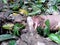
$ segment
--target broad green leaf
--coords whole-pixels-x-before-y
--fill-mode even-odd
[[[46,26],[49,27],[50,27],[50,21],[47,19],[45,22]]]
[[[11,4],[10,7],[13,11],[17,11],[19,8],[20,7],[18,3],[13,3],[15,4]]]
[[[23,5],[23,0],[20,0],[20,7],[24,6]]]
[[[59,44],[60,44],[60,39],[58,35],[54,34],[50,34],[49,37],[51,40]]]
[[[14,39],[15,37],[13,35],[9,34],[3,34],[1,35],[0,36],[0,41],[2,41],[10,39]]]
[[[49,2],[48,2],[50,6],[55,5],[57,2],[57,0],[49,0]]]
[[[35,15],[41,12],[42,11],[38,10],[37,11],[29,13],[28,15]]]
[[[40,2],[44,3],[46,0],[40,0]]]
[[[40,26],[36,28],[38,29],[37,30],[38,34],[43,34],[42,31],[43,30]]]
[[[45,23],[46,27],[45,25],[44,32],[44,36],[46,36],[47,34],[47,37],[50,33],[50,24],[49,20],[46,20]]]
[[[25,25],[17,23],[14,25],[20,29],[24,29],[25,27]]]
[[[45,11],[47,12],[45,13],[52,14],[53,12],[53,8],[51,7]]]
[[[42,8],[43,4],[36,4],[36,5],[38,8]]]
[[[21,14],[28,15],[28,11],[24,9],[19,9],[19,11]]]
[[[41,13],[41,12],[40,8],[36,5],[32,5],[32,7],[33,11],[27,15],[35,15]]]
[[[54,5],[53,8],[56,12],[58,9],[56,5]]]
[[[37,11],[40,10],[36,5],[32,5],[32,8],[35,13]]]
[[[16,43],[16,41],[15,40],[11,40],[11,42],[10,40],[8,45],[15,45]]]
[[[40,3],[43,3],[47,0],[37,0],[39,4]]]
[[[59,31],[54,34],[60,35],[60,28]]]
[[[47,8],[45,7],[41,7],[41,11],[44,12],[46,12]]]
[[[46,11],[48,14],[51,14],[59,9],[57,7],[56,5],[54,6],[49,7]]]
[[[2,26],[4,29],[12,30],[12,29],[14,25],[15,24],[9,23],[5,24]]]
[[[60,0],[57,0],[57,2],[60,2]]]
[[[28,8],[28,6],[24,5],[23,4],[21,8],[23,9],[21,10],[27,10]],[[20,12],[20,9],[19,10]]]
[[[50,29],[46,26],[43,31],[43,35],[46,36],[48,36],[50,33]]]
[[[13,31],[14,36],[15,35],[19,35],[19,28],[20,27],[14,26]]]
[[[21,30],[25,28],[26,27],[22,24],[16,23],[14,26],[13,30],[13,34],[16,35],[20,36],[19,35],[19,30]]]
[[[19,9],[19,6],[16,5],[11,9],[15,11]]]
[[[3,2],[3,3],[7,4],[7,0],[2,0]]]

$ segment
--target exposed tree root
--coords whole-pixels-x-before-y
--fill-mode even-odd
[[[39,15],[41,16],[37,15],[39,16],[34,16],[32,17],[33,23],[33,25],[35,29],[39,26],[41,26],[43,29],[46,25],[45,24],[45,22],[47,19],[50,21],[50,30],[58,30],[60,27],[60,15]],[[31,22],[32,22],[32,21],[31,20]]]

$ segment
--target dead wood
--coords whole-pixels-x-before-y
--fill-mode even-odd
[[[38,16],[33,16],[32,18],[34,22],[34,26],[35,28],[37,22],[37,26],[41,26],[43,29],[46,25],[45,26],[45,21],[48,19],[50,22],[50,30],[58,30],[60,27],[60,15],[42,15]],[[36,26],[36,28],[37,28],[37,27]]]

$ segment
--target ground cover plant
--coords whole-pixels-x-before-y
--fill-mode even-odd
[[[7,41],[8,42],[8,45],[17,45],[16,40],[18,42],[17,40],[20,40],[20,42],[19,42],[20,44],[19,45],[24,45],[24,43],[25,43],[28,45],[31,43],[31,45],[34,45],[34,43],[33,44],[31,42],[29,42],[29,40],[31,40],[30,37],[29,40],[27,39],[29,36],[31,37],[33,37],[32,39],[34,39],[35,42],[35,37],[34,37],[35,35],[34,34],[36,34],[42,37],[42,38],[48,38],[53,41],[52,42],[54,42],[59,45],[60,44],[60,0],[0,0],[0,41],[2,44],[4,41]],[[23,38],[23,34],[24,34],[24,36],[27,36],[27,38],[25,39],[25,38]],[[40,45],[43,45],[39,43],[39,44],[36,45],[39,45],[40,44]],[[4,45],[5,43],[0,45]],[[28,40],[28,42],[26,41],[25,40]],[[31,33],[31,36],[30,36],[30,33]],[[52,43],[52,45],[55,45]],[[22,42],[22,44],[21,43]],[[23,42],[25,42],[23,43]],[[45,18],[46,17],[46,18]],[[29,35],[28,35],[29,34]],[[33,36],[32,35],[33,35]],[[37,36],[36,36],[37,37]],[[23,39],[22,39],[23,38]],[[40,39],[40,38],[39,38]],[[23,39],[24,39],[24,40]],[[7,45],[7,44],[6,44]],[[48,45],[48,44],[47,45]]]

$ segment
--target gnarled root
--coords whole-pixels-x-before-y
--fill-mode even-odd
[[[33,23],[32,21],[33,25],[33,26],[35,29],[39,26],[41,26],[43,29],[45,26],[45,21],[48,19],[50,22],[50,29],[51,31],[55,30],[59,30],[60,26],[60,15],[46,15],[48,16],[44,15],[39,15],[41,16],[34,16],[32,17]],[[31,23],[31,22],[30,21],[30,23]]]

